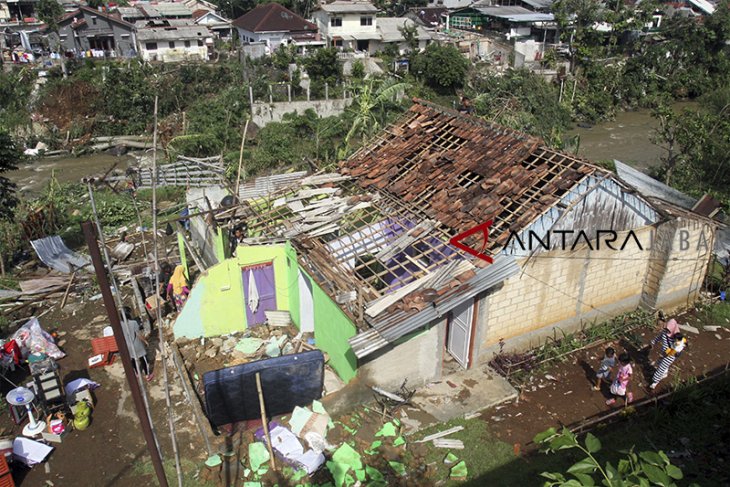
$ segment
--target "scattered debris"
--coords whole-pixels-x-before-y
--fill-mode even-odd
[[[462,426],[458,426],[451,428],[438,433],[435,433],[424,438],[420,440],[416,441],[416,443],[423,443],[431,441],[435,439],[443,438],[444,437],[463,430],[465,428]]]
[[[695,334],[699,334],[699,330],[695,327],[690,325],[684,325],[680,324],[679,327],[683,331]]]
[[[462,440],[450,439],[433,439],[433,445],[438,448],[457,449],[464,449],[464,445]]]

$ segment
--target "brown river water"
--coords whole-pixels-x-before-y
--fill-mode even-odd
[[[615,159],[645,171],[649,168],[660,164],[660,159],[664,152],[662,148],[652,143],[650,139],[654,130],[658,125],[656,120],[651,117],[651,112],[648,108],[634,111],[618,112],[614,120],[596,125],[590,128],[576,127],[567,133],[565,139],[579,134],[580,140],[578,155],[593,161],[611,160]],[[678,112],[684,109],[695,109],[699,105],[695,102],[678,102],[673,105],[674,110]]]

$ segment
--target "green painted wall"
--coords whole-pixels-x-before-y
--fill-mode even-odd
[[[289,310],[294,323],[299,327],[300,321],[298,274],[299,270],[295,249],[287,243],[279,245],[239,246],[236,257],[224,261],[208,269],[193,286],[189,299],[174,325],[175,336],[194,338],[202,336],[216,336],[246,329],[245,305],[241,267],[273,261],[276,287],[277,306],[279,310]],[[356,376],[357,360],[347,340],[356,334],[356,328],[342,310],[309,276],[304,276],[312,283],[316,346],[329,355],[329,364],[346,383]]]
[[[176,336],[194,337],[205,336],[217,336],[243,330],[247,327],[243,289],[242,267],[273,261],[275,278],[277,306],[278,310],[289,310],[290,293],[297,293],[296,278],[292,282],[284,245],[278,245],[239,247],[236,258],[228,259],[207,269],[193,286],[189,299],[194,303],[194,307],[187,303],[175,322],[174,331]]]
[[[357,333],[356,327],[339,307],[310,277],[306,276],[312,283],[314,310],[315,336],[316,346],[329,354],[329,364],[337,373],[344,382],[348,382],[356,376],[357,360],[347,340]]]

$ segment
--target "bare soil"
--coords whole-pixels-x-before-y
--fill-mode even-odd
[[[603,356],[606,347],[613,346],[619,355],[624,349],[633,359],[634,374],[629,387],[634,396],[634,402],[665,392],[681,382],[710,375],[714,372],[725,369],[730,362],[730,329],[721,326],[716,333],[702,330],[697,334],[683,332],[688,339],[689,346],[670,368],[669,377],[663,380],[654,392],[648,389],[653,373],[651,362],[659,357],[658,345],[648,354],[635,348],[623,340],[576,352],[562,362],[556,363],[535,373],[522,385],[519,397],[512,403],[497,407],[482,414],[482,419],[489,424],[490,428],[503,441],[523,447],[531,442],[536,434],[552,426],[569,426],[585,420],[602,416],[617,408],[624,408],[624,400],[617,400],[613,406],[606,405],[606,400],[611,398],[608,385],[604,383],[600,392],[591,390],[595,384],[594,372]],[[648,344],[656,332],[647,329],[639,332],[644,344]],[[685,323],[687,318],[678,318],[679,323]]]

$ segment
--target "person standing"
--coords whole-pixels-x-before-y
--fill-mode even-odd
[[[598,370],[596,373],[596,382],[593,388],[594,391],[600,391],[602,381],[606,381],[610,383],[611,371],[616,365],[615,349],[609,346],[605,351],[605,355],[601,362]]]
[[[151,381],[153,377],[147,359],[147,348],[148,342],[145,336],[142,334],[139,322],[132,318],[131,310],[125,306],[123,313],[126,320],[122,320],[122,324],[126,342],[132,361],[132,365],[136,374],[143,373],[147,381]]]
[[[187,299],[187,297],[190,291],[189,289],[187,280],[185,276],[183,265],[176,266],[167,286],[167,293],[173,301],[178,312],[181,311]]]
[[[624,352],[619,357],[620,366],[615,379],[610,388],[610,391],[612,395],[625,398],[625,404],[627,404],[633,400],[633,394],[628,389],[630,379],[633,373],[633,369],[631,363],[631,359],[628,353]],[[616,401],[615,397],[614,397],[606,401],[606,405],[613,405]]]
[[[655,389],[659,382],[668,376],[668,371],[670,367],[674,362],[683,352],[687,344],[686,338],[680,333],[676,333],[671,336],[671,345],[663,351],[663,356],[659,362],[654,373],[650,387],[651,391]]]

